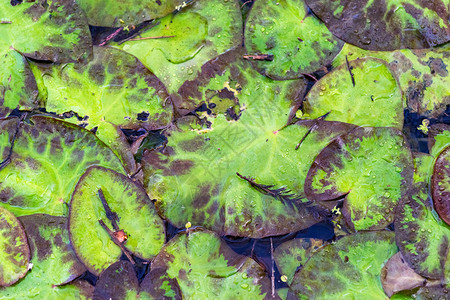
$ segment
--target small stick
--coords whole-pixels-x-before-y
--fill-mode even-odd
[[[302,138],[298,144],[296,146],[295,150],[298,150],[301,145],[307,136],[314,130],[318,127],[317,122],[311,126],[307,132]],[[323,120],[329,115],[331,111],[329,112],[328,112],[322,116],[319,117],[315,120]]]
[[[346,54],[346,62],[347,68],[350,74],[353,87],[355,87],[355,81],[353,73],[352,73],[350,65]]]
[[[272,294],[272,298],[275,298],[275,290],[274,273],[274,256],[273,241],[271,236],[270,240],[271,250],[271,280]]]
[[[151,37],[135,38],[127,40],[129,41],[135,41],[146,40],[155,39],[159,39],[172,38],[177,36],[173,35],[171,36],[159,36]]]
[[[10,21],[0,21],[0,24],[12,24],[12,22]]]
[[[118,231],[119,229],[117,222],[118,217],[116,213],[112,212],[107,202],[103,193],[102,189],[98,189],[98,195],[102,203],[106,213],[107,218],[111,221],[114,231]]]
[[[108,42],[119,34],[123,29],[121,26],[120,28],[119,28],[111,34],[107,36],[103,42],[99,44],[99,46],[103,46]]]
[[[318,80],[316,77],[311,74],[306,73],[302,73],[302,75],[312,78],[316,83]]]
[[[244,55],[243,58],[248,60],[249,59],[255,60],[268,61],[273,61],[274,57],[274,55],[266,54],[259,54],[257,55]]]
[[[247,4],[253,1],[254,0],[250,0],[245,2],[241,5],[241,9]]]
[[[109,229],[102,219],[99,219],[98,221],[103,228],[107,231],[112,240],[116,245],[120,247],[120,248],[127,257],[129,260],[133,265],[136,264],[134,260],[127,249],[124,247],[123,243],[122,243],[115,237],[114,232]]]
[[[307,132],[301,139],[297,145],[296,144],[295,150],[298,150],[301,145],[306,138],[311,132],[317,128],[317,124],[315,124],[309,128]]]

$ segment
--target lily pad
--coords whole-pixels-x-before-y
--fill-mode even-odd
[[[179,234],[169,242],[155,258],[152,263],[152,267],[148,275],[153,279],[155,285],[162,286],[171,279],[176,279],[180,287],[183,299],[264,299],[266,295],[269,295],[270,283],[265,271],[259,264],[250,258],[237,254],[230,248],[214,233],[199,228],[187,230],[189,232]]]
[[[77,0],[80,6],[86,14],[90,25],[110,27],[115,27],[125,25],[130,25],[142,23],[143,21],[155,19],[163,17],[173,12],[176,8],[180,7],[181,8],[185,2],[181,0],[147,1],[142,0],[138,1],[130,0],[123,1],[93,0]]]
[[[434,206],[437,212],[443,221],[450,225],[450,145],[442,151],[436,159],[434,166],[433,174],[431,180],[431,189]]]
[[[285,278],[288,284],[292,283],[294,276],[297,270],[304,266],[313,254],[320,250],[324,245],[324,241],[319,239],[309,238],[303,238],[299,239],[294,239],[286,242],[282,244],[275,249],[274,256],[275,261],[278,269],[282,276],[286,276]]]
[[[279,81],[275,81],[266,77],[261,75],[252,68],[250,63],[243,58],[244,53],[243,48],[236,48],[209,61],[203,65],[201,71],[195,79],[184,82],[176,94],[172,95],[178,111],[185,114],[194,110],[204,104],[215,114],[227,112],[229,118],[237,118],[240,110],[239,105],[246,105],[253,102],[255,98],[262,98],[261,103],[265,102],[270,103],[274,97],[284,97],[297,105],[304,93],[306,88],[306,81],[304,78],[295,80]],[[284,106],[279,107],[273,106],[277,115],[283,112]],[[287,119],[279,119],[280,127],[286,123]],[[292,109],[291,114],[296,112]]]
[[[8,164],[0,170],[0,205],[6,208],[18,216],[39,213],[61,216],[68,214],[67,204],[77,181],[89,166],[100,165],[108,167],[120,172],[124,172],[123,167],[114,153],[91,132],[75,125],[50,117],[34,116],[25,122],[20,122],[18,118],[13,118],[0,120],[0,147],[2,160],[7,159],[10,152],[10,147],[16,133],[11,156]]]
[[[2,67],[0,70],[0,117],[5,117],[14,109],[18,108],[22,110],[30,110],[38,107],[38,89],[36,81],[27,61],[21,54],[13,50],[1,51],[5,49],[0,49],[0,64]]]
[[[404,49],[390,52],[382,51],[370,51],[364,50],[349,44],[345,44],[333,63],[334,67],[345,63],[346,59],[351,60],[370,57],[382,59],[387,63],[391,71],[398,80],[401,89],[403,93],[405,106],[408,110],[435,118],[442,114],[450,104],[450,94],[448,68],[450,61],[448,54],[450,44],[431,49],[416,50]]]
[[[394,209],[400,199],[406,195],[407,190],[413,179],[413,166],[412,157],[407,144],[401,132],[397,129],[380,127],[376,128],[359,127],[354,130],[335,139],[317,156],[309,172],[305,182],[305,193],[310,200],[329,201],[345,197],[342,212],[347,223],[353,230],[369,230],[382,229],[393,222]]]
[[[237,0],[197,0],[181,11],[173,15],[169,15],[159,20],[155,26],[142,33],[138,39],[130,40],[115,46],[134,55],[164,83],[170,93],[174,93],[185,81],[194,79],[204,63],[237,46],[242,44],[242,18]]]
[[[340,50],[344,43],[336,38],[332,34],[320,20],[309,12],[303,0],[272,0],[268,1],[255,1],[253,6],[247,18],[245,32],[245,44],[248,56],[255,68],[262,74],[274,79],[282,80],[302,77],[302,74],[311,73],[329,64]],[[271,59],[259,59],[257,55],[269,55]]]
[[[55,62],[69,62],[85,60],[91,54],[92,48],[91,37],[86,19],[84,14],[73,0],[38,0],[36,1],[3,1],[0,7],[0,39],[5,48],[11,47],[26,56],[34,59],[43,60],[49,60]]]
[[[418,0],[388,0],[362,1],[344,0],[331,2],[324,0],[304,0],[314,13],[324,22],[333,34],[347,42],[364,49],[385,51],[406,48],[412,49],[427,48],[442,44],[450,40],[449,6],[447,1],[443,0],[428,1]]]
[[[391,256],[397,252],[393,232],[385,231],[378,231],[374,232],[363,232],[343,237],[334,244],[328,245],[312,256],[306,264],[295,276],[291,289],[301,299],[386,299],[380,280],[380,273],[384,264]]]
[[[331,121],[338,121],[350,123],[361,126],[392,127],[400,129],[403,127],[403,111],[402,94],[395,77],[383,61],[374,59],[358,59],[341,65],[325,76],[314,85],[305,98],[303,105],[303,114],[302,118],[309,119],[316,119],[328,113],[326,120]]]
[[[134,129],[143,128],[147,130],[157,130],[166,126],[172,121],[172,108],[168,94],[161,81],[140,63],[135,57],[118,49],[103,47],[94,47],[94,58],[87,64],[75,64],[53,65],[50,69],[42,68],[44,83],[48,92],[46,107],[47,111],[62,115],[73,111],[71,121],[90,129],[97,127],[96,135],[103,141],[112,148],[130,170],[134,170],[134,162],[130,154],[130,146],[120,133],[120,129]],[[78,116],[83,120],[79,121]]]
[[[163,245],[165,240],[165,231],[163,222],[157,214],[152,203],[143,189],[127,177],[114,171],[100,167],[90,167],[79,181],[72,196],[69,213],[71,240],[78,256],[92,273],[99,274],[110,265],[119,260],[122,252],[120,247],[115,243],[105,227],[106,226],[116,234],[121,234],[125,237],[122,244],[129,252],[143,259],[149,260],[156,256]],[[99,189],[104,197],[104,201],[101,197]],[[100,225],[100,221],[104,222],[104,226]]]
[[[33,266],[29,276],[37,280],[39,277],[49,285],[63,285],[74,280],[86,271],[86,268],[77,258],[70,244],[68,226],[68,220],[66,217],[45,215],[46,214],[34,214],[36,215],[21,216],[19,219],[23,224],[28,237],[32,256],[32,261]],[[31,279],[27,275],[27,280]]]
[[[0,258],[1,256],[0,265],[0,286],[8,286],[13,284],[26,275],[30,258],[30,250],[25,232],[19,220],[10,212],[4,208],[0,207]]]
[[[420,275],[427,278],[443,280],[446,278],[445,271],[450,269],[450,262],[447,249],[449,249],[450,227],[438,218],[437,214],[433,211],[431,201],[428,197],[428,190],[426,186],[422,185],[411,189],[409,196],[404,198],[399,204],[396,210],[395,225],[396,238],[397,244],[404,258],[413,269]]]
[[[166,147],[158,150],[147,151],[142,160],[146,190],[154,200],[159,213],[179,228],[183,226],[189,221],[194,225],[200,225],[223,234],[261,238],[265,236],[284,234],[306,228],[322,219],[317,216],[320,207],[303,199],[303,183],[309,168],[316,155],[336,136],[352,129],[352,125],[343,123],[319,121],[306,121],[282,128],[289,118],[292,102],[284,96],[290,83],[288,81],[276,82],[257,81],[258,87],[263,92],[260,98],[255,96],[240,98],[242,106],[235,116],[237,121],[222,114],[218,114],[203,121],[207,125],[189,124],[171,132]],[[258,184],[267,186],[265,191],[257,188]],[[272,193],[266,189],[271,185]],[[309,133],[302,143],[302,138]],[[276,194],[272,192],[281,188]]]
[[[0,299],[29,299],[33,298],[52,299],[88,299],[92,294],[92,286],[84,282],[70,282],[83,274],[86,269],[77,259],[69,243],[69,235],[67,225],[67,218],[63,217],[58,217],[41,214],[23,216],[19,219],[24,225],[28,238],[32,254],[31,264],[30,265],[31,270],[23,279],[12,286],[5,288],[0,288]]]

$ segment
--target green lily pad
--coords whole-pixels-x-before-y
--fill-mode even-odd
[[[361,126],[392,127],[400,129],[403,127],[403,111],[402,94],[395,77],[382,60],[370,59],[358,59],[341,65],[318,81],[309,92],[306,97],[303,104],[303,118],[308,119],[315,119],[328,113],[326,120],[331,121],[338,121],[350,123]]]
[[[184,226],[188,221],[195,225],[200,225],[223,234],[261,238],[265,236],[279,235],[304,229],[322,219],[316,215],[321,208],[303,198],[303,183],[309,168],[316,155],[336,136],[352,129],[352,125],[343,123],[319,121],[306,121],[282,128],[289,118],[292,102],[284,96],[290,94],[290,90],[284,88],[292,84],[288,81],[275,82],[255,81],[263,93],[261,97],[257,97],[258,89],[252,97],[245,97],[246,102],[241,102],[241,107],[235,116],[238,120],[228,119],[223,113],[203,121],[207,126],[202,127],[196,124],[183,125],[181,129],[170,132],[167,147],[157,150],[147,151],[142,160],[144,175],[144,184],[151,198],[156,200],[155,204],[160,214],[178,227]],[[258,190],[242,177],[254,178],[254,183],[269,186],[273,189],[285,188],[277,192],[285,195],[281,200],[269,192]],[[310,133],[301,144],[301,138]],[[291,200],[286,200],[290,190]]]
[[[404,197],[413,179],[413,167],[412,156],[401,132],[397,129],[380,127],[376,128],[359,127],[354,130],[335,139],[317,156],[309,172],[305,182],[305,192],[309,200],[329,201],[345,197],[342,212],[347,223],[353,230],[369,230],[382,229],[393,222],[394,209],[400,199]]]
[[[448,54],[450,43],[437,48],[422,50],[417,50],[403,49],[390,52],[382,51],[370,51],[364,50],[349,44],[345,44],[342,50],[333,63],[334,67],[345,63],[346,59],[351,60],[370,57],[382,59],[387,63],[391,71],[398,80],[400,87],[402,91],[405,105],[410,111],[429,116],[435,118],[442,114],[450,103],[450,93],[448,71],[448,67],[450,60]]]
[[[3,1],[0,7],[0,39],[5,48],[11,47],[26,56],[34,59],[43,60],[48,60],[56,62],[70,62],[84,60],[91,54],[92,48],[91,37],[86,19],[84,14],[73,0],[38,0],[36,1]]]
[[[68,214],[67,204],[77,181],[89,166],[100,165],[111,168],[120,172],[124,172],[123,167],[114,153],[91,132],[75,125],[50,117],[34,116],[27,121],[20,123],[18,128],[18,118],[5,119],[0,121],[0,147],[2,160],[7,158],[14,135],[18,132],[15,140],[10,163],[0,170],[0,205],[6,208],[18,216],[39,213],[61,216]]]
[[[450,125],[444,124],[436,124],[431,126],[429,130],[428,143],[429,151],[432,156],[436,158],[444,149],[450,145]]]
[[[0,64],[2,67],[0,70],[0,117],[5,117],[14,109],[18,108],[22,110],[31,110],[38,107],[38,89],[36,81],[27,61],[21,54],[13,50],[2,51],[5,49],[0,49]]]
[[[388,0],[362,1],[358,2],[350,0],[333,1],[319,0],[304,0],[314,13],[324,22],[333,34],[347,42],[367,50],[392,50],[406,48],[412,49],[427,48],[441,44],[450,40],[449,6],[446,0],[425,1],[421,0]]]
[[[328,245],[311,257],[304,267],[296,274],[291,288],[300,299],[385,299],[387,298],[383,290],[380,279],[381,270],[384,264],[397,250],[394,239],[394,233],[387,231],[377,231],[375,232],[362,232],[347,236],[339,240],[334,244]]]
[[[152,277],[156,286],[165,286],[170,279],[176,279],[180,287],[183,299],[264,299],[270,292],[270,282],[263,267],[250,258],[237,254],[222,241],[215,233],[198,228],[188,230],[188,232],[179,234],[169,242],[153,260],[150,272],[147,276]],[[155,271],[157,276],[153,276]]]
[[[33,298],[52,299],[88,299],[92,294],[92,286],[84,282],[70,282],[84,273],[86,269],[78,260],[75,255],[69,242],[69,234],[67,226],[67,218],[40,214],[23,216],[19,219],[23,224],[28,237],[32,255],[30,267],[31,269],[23,279],[12,286],[5,288],[0,288],[0,299],[29,299]]]
[[[431,202],[428,196],[428,190],[426,186],[420,185],[411,189],[409,196],[404,198],[399,204],[396,210],[395,226],[396,238],[397,244],[404,258],[415,271],[415,272],[426,278],[443,280],[446,278],[445,271],[450,269],[450,263],[448,250],[450,234],[450,227],[441,220],[433,210]]]
[[[129,237],[123,244],[129,252],[143,259],[150,260],[158,253],[165,241],[165,231],[163,222],[157,214],[152,203],[143,189],[127,177],[114,171],[101,167],[90,167],[79,181],[72,196],[69,213],[71,240],[78,256],[92,273],[99,274],[110,265],[119,260],[122,252],[120,247],[115,244],[106,230],[98,221],[102,220],[110,230],[116,232],[120,231]],[[98,193],[100,188],[103,191],[106,203],[116,216],[118,228],[115,228]]]
[[[0,207],[0,267],[0,286],[8,286],[13,284],[26,275],[28,271],[30,256],[30,250],[25,232],[19,220],[10,212],[4,208]]]
[[[147,69],[133,56],[118,49],[103,47],[94,47],[94,58],[87,64],[75,64],[53,65],[50,69],[42,68],[43,80],[48,92],[46,107],[47,111],[61,114],[73,112],[84,119],[80,122],[76,116],[71,117],[71,122],[77,123],[89,129],[97,127],[96,135],[109,146],[122,160],[129,170],[134,170],[134,161],[130,154],[130,147],[127,141],[120,133],[120,129],[133,129],[144,128],[148,130],[157,130],[166,126],[172,121],[172,108],[168,94],[160,80]]]
[[[288,284],[291,284],[294,278],[295,273],[299,268],[303,267],[313,254],[320,250],[320,248],[324,246],[324,241],[319,239],[309,238],[303,238],[299,239],[294,239],[286,242],[277,247],[274,252],[274,259],[276,264],[279,271],[282,276],[286,276],[285,278]]]
[[[333,36],[323,23],[312,14],[308,13],[308,9],[302,0],[272,0],[268,1],[256,1],[253,6],[247,18],[245,32],[245,44],[247,52],[255,68],[262,74],[278,80],[298,78],[307,73],[311,73],[329,64],[340,50],[344,43]],[[251,59],[252,55],[272,55],[271,60],[265,60]]]
[[[431,180],[431,189],[434,206],[437,212],[443,221],[450,225],[450,145],[442,151],[436,159],[434,166],[433,174]]]
[[[115,46],[134,55],[164,83],[170,93],[174,93],[185,81],[194,79],[204,63],[241,44],[242,40],[242,18],[237,0],[197,0],[178,13],[161,18],[156,25],[140,35],[140,39],[128,41]],[[145,39],[151,37],[159,37],[161,36],[169,38]]]
[[[227,114],[229,119],[233,118],[237,120],[240,108],[239,105],[246,106],[250,103],[254,102],[254,98],[262,98],[261,103],[264,101],[270,103],[274,97],[284,97],[297,105],[305,91],[306,85],[305,79],[290,80],[282,81],[275,81],[260,74],[252,68],[250,63],[243,58],[244,53],[243,48],[239,47],[217,57],[205,63],[195,79],[186,81],[179,89],[177,94],[172,94],[177,110],[185,114],[194,110],[199,107],[204,103],[214,114],[223,113]],[[277,116],[285,106],[278,108],[275,106]],[[279,121],[281,128],[286,122],[286,118]],[[290,112],[295,114],[295,109]]]
[[[105,0],[78,0],[79,5],[87,15],[88,23],[95,26],[115,27],[125,25],[130,25],[142,23],[144,21],[163,17],[173,12],[176,8],[180,7],[181,8],[185,2],[181,0],[147,1],[140,0],[140,1],[129,0],[123,1],[115,1],[113,2]]]
[[[72,281],[81,275],[86,271],[86,268],[77,258],[70,244],[68,225],[68,220],[66,217],[45,215],[46,214],[33,214],[35,215],[21,216],[19,219],[23,224],[28,237],[32,256],[32,261],[33,267],[30,276],[36,279],[41,278],[50,285],[62,285]]]

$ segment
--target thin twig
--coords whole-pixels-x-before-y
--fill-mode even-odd
[[[106,213],[107,218],[109,219],[113,227],[114,231],[118,231],[119,229],[119,227],[117,223],[118,219],[118,217],[116,213],[112,211],[107,202],[103,192],[102,189],[98,189],[98,195],[102,203]]]
[[[274,276],[275,278],[274,272],[275,274],[274,265],[274,255],[273,242],[272,237],[270,237],[271,255],[271,282],[272,294],[272,298],[275,298],[275,283]]]
[[[311,126],[306,133],[301,139],[297,145],[296,144],[295,150],[298,150],[301,145],[306,138],[311,132],[317,128],[317,124],[315,124]]]
[[[119,240],[115,237],[114,232],[109,229],[102,219],[99,219],[98,221],[102,227],[106,230],[114,243],[118,246],[119,246],[122,251],[133,265],[136,264],[134,260],[129,252]]]
[[[347,68],[350,74],[353,87],[355,87],[355,81],[354,76],[351,70],[352,70],[349,63],[347,56],[346,54],[345,59],[346,57],[346,62]]]
[[[245,2],[241,5],[241,9],[247,4],[253,1],[254,0],[250,0]]]
[[[274,55],[268,54],[258,54],[256,55],[244,55],[243,58],[248,60],[250,59],[254,60],[267,61],[273,61],[274,57]]]
[[[298,150],[301,145],[309,134],[314,130],[317,129],[318,125],[317,122],[315,122],[309,129],[306,133],[302,138],[298,144],[296,145],[295,150]],[[315,121],[320,121],[325,119],[330,113],[332,111],[330,111],[328,112],[322,116],[318,117]]]
[[[171,36],[161,36],[149,37],[137,38],[127,40],[129,41],[135,41],[146,40],[155,39],[159,39],[172,38],[177,36],[173,35]]]
[[[112,39],[116,37],[121,31],[122,33],[123,28],[121,27],[119,28],[111,34],[107,36],[103,42],[99,44],[99,46],[103,46],[107,43]]]
[[[306,73],[302,73],[302,75],[312,78],[316,83],[318,80],[316,77],[311,74]]]
[[[10,21],[0,21],[0,24],[12,24],[12,22]]]

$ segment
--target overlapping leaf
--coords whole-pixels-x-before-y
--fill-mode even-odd
[[[22,110],[30,110],[37,107],[39,103],[38,92],[36,81],[27,61],[21,54],[14,50],[0,49],[0,65],[2,66],[0,70],[0,117],[5,117],[14,109],[18,108]]]
[[[329,201],[345,197],[342,212],[347,224],[355,230],[382,229],[393,222],[394,210],[399,200],[406,195],[408,189],[413,179],[413,166],[412,157],[402,133],[394,128],[369,128],[359,127],[354,130],[335,139],[317,156],[309,172],[305,182],[305,192],[309,200]]]
[[[141,1],[129,0],[122,1],[92,0],[77,0],[80,6],[86,14],[90,25],[111,27],[115,27],[125,25],[129,25],[138,24],[144,21],[163,17],[171,13],[178,7],[182,7],[185,1],[181,0],[146,1],[140,0]]]
[[[362,232],[344,237],[333,244],[327,246],[311,257],[304,267],[296,274],[293,282],[291,288],[300,299],[346,299],[350,298],[359,299],[385,299],[386,297],[380,282],[380,273],[383,265],[397,250],[394,239],[394,233],[386,231],[377,231],[373,232]]]
[[[303,104],[303,118],[314,119],[329,113],[325,119],[329,121],[338,121],[350,123],[361,126],[394,127],[400,129],[403,127],[403,110],[402,95],[396,79],[384,62],[380,60],[370,59],[359,59],[344,63],[317,82],[309,92]]]
[[[396,212],[395,227],[397,244],[404,258],[417,273],[427,278],[443,280],[446,278],[449,267],[448,253],[450,230],[447,225],[438,218],[433,211],[431,201],[428,197],[427,188],[424,184],[414,188],[410,193],[409,197],[406,197],[400,202]]]
[[[40,60],[48,60],[56,62],[69,62],[86,60],[92,51],[92,45],[91,38],[87,22],[84,14],[80,9],[74,0],[38,0],[36,1],[2,1],[0,8],[0,39],[1,43],[0,50],[2,52],[11,47],[28,57]]]
[[[0,288],[0,299],[29,299],[37,297],[48,299],[88,299],[92,294],[92,287],[86,282],[80,282],[72,284],[67,284],[85,272],[86,269],[77,259],[69,243],[69,235],[67,225],[67,218],[63,217],[58,217],[41,214],[23,216],[19,218],[23,224],[27,234],[31,249],[32,257],[30,266],[31,270],[21,281],[10,287],[3,289]]]
[[[449,48],[448,44],[435,48],[427,50],[412,50],[406,49],[389,52],[383,51],[369,51],[358,48],[349,44],[345,44],[342,50],[333,63],[334,67],[345,63],[346,59],[351,60],[372,57],[384,60],[393,74],[397,78],[402,91],[405,105],[410,111],[426,115],[432,117],[436,117],[442,114],[450,104],[450,79],[448,75],[448,66],[450,62],[448,55]]]
[[[335,1],[319,0],[304,0],[314,13],[324,22],[333,34],[347,42],[364,49],[385,51],[406,48],[415,49],[432,47],[450,41],[449,5],[447,0],[436,0],[432,1],[422,0],[368,0],[364,1],[346,0]]]
[[[182,294],[182,298],[209,299],[263,299],[269,295],[270,283],[265,271],[259,264],[250,258],[237,254],[230,248],[214,233],[198,228],[178,235],[169,242],[155,258],[152,263],[152,268],[147,276],[152,280],[154,285],[164,287],[170,292],[170,280],[176,279]],[[172,293],[172,298],[176,295]]]
[[[25,232],[19,220],[10,212],[4,208],[0,207],[0,267],[0,286],[8,286],[13,284],[26,275],[28,271],[30,256],[30,250]]]
[[[91,129],[97,127],[96,133],[99,138],[111,147],[116,154],[120,157],[130,172],[134,173],[134,161],[130,153],[130,147],[119,128],[132,129],[143,128],[147,130],[162,129],[172,120],[172,106],[166,90],[160,80],[147,69],[134,57],[118,49],[94,47],[94,58],[87,64],[74,64],[54,65],[49,69],[42,67],[43,80],[48,92],[46,107],[47,111],[62,115],[71,112],[84,119],[80,121],[77,117],[73,116],[71,122],[77,123]]]
[[[108,167],[120,172],[124,172],[123,167],[115,154],[90,132],[78,126],[48,117],[34,116],[28,121],[19,123],[19,118],[2,119],[0,123],[0,151],[2,159],[8,162],[0,171],[0,205],[6,208],[18,216],[39,213],[46,213],[52,215],[66,215],[68,211],[67,206],[76,183],[88,167],[95,165],[100,165]],[[13,147],[10,159],[8,158],[13,140]]]
[[[436,159],[434,166],[433,174],[431,180],[431,188],[434,206],[439,215],[443,221],[450,225],[450,145],[443,150]]]
[[[307,73],[311,73],[330,63],[334,57],[343,46],[343,42],[333,36],[323,23],[313,15],[309,13],[307,7],[302,0],[271,0],[269,1],[255,1],[253,6],[247,18],[245,32],[245,45],[249,58],[260,73],[275,79],[289,79],[298,78]],[[256,57],[260,55],[269,55],[270,58],[263,59]]]
[[[176,92],[185,81],[194,79],[204,63],[241,44],[242,40],[242,21],[239,6],[236,0],[197,0],[180,12],[160,19],[156,25],[141,35],[142,40],[131,40],[116,46],[121,49],[134,55],[160,79],[171,93]],[[167,38],[146,39],[160,36]]]
[[[324,246],[324,241],[319,239],[309,238],[302,238],[300,239],[294,239],[286,242],[277,247],[274,253],[274,258],[279,271],[281,275],[286,277],[288,284],[292,283],[295,274],[297,270],[304,266],[313,254],[320,250],[320,248]]]
[[[93,167],[88,169],[79,181],[72,196],[69,212],[71,240],[78,256],[93,274],[98,274],[104,270],[110,265],[119,260],[122,252],[120,247],[112,241],[112,237],[108,232],[99,222],[101,220],[112,232],[125,234],[128,238],[123,243],[127,250],[140,258],[150,260],[158,253],[165,241],[165,229],[162,221],[156,212],[153,205],[144,190],[127,177],[111,170],[99,167]],[[104,193],[106,205],[99,196],[99,188]],[[114,221],[119,228],[114,228]],[[111,211],[107,211],[106,204]]]

